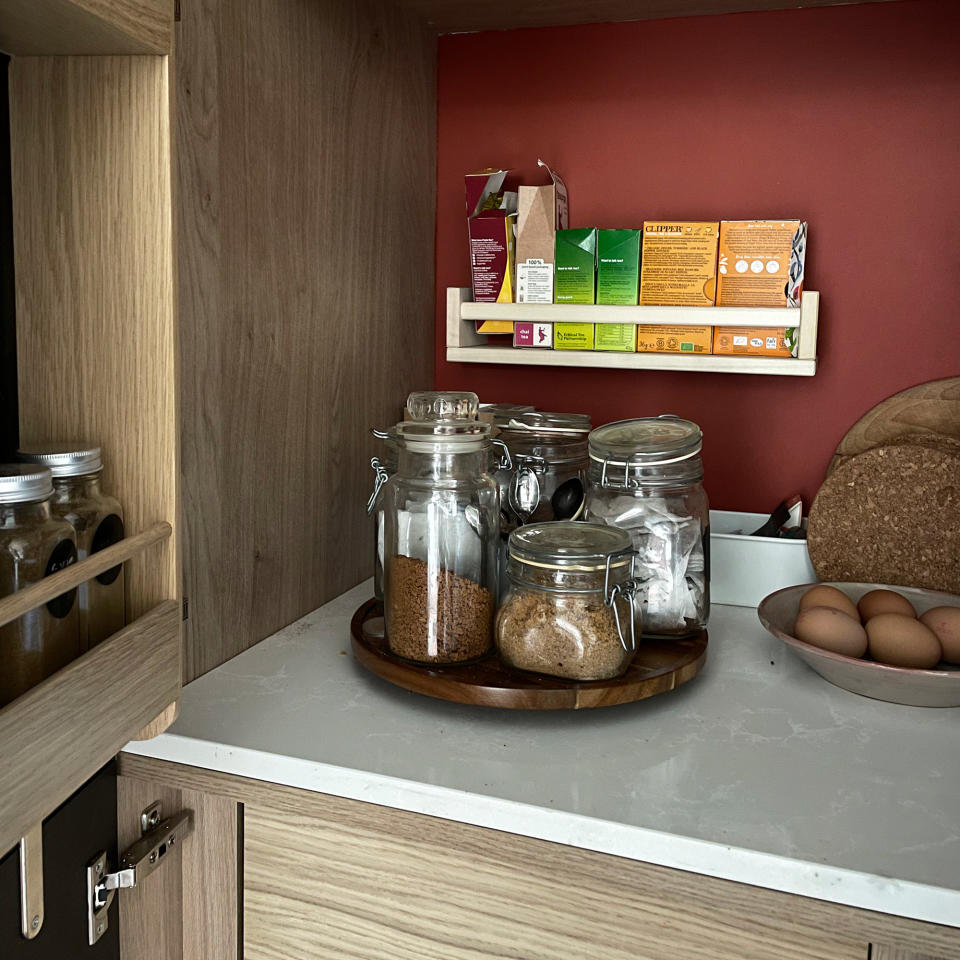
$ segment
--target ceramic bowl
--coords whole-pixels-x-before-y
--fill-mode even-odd
[[[847,690],[870,698],[914,706],[937,707],[960,706],[960,667],[943,664],[934,669],[912,669],[892,666],[865,659],[853,658],[818,648],[792,636],[801,596],[815,584],[807,583],[781,589],[765,597],[758,606],[758,616],[764,627],[782,641],[824,679]],[[960,596],[929,590],[879,584],[832,582],[829,584],[841,590],[855,603],[869,590],[880,588],[895,590],[910,600],[919,615],[936,606],[960,606]]]

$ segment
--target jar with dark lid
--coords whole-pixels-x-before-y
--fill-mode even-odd
[[[0,465],[0,596],[7,596],[75,562],[77,558],[76,536],[70,524],[52,515],[50,503],[53,487],[49,469],[31,464]],[[76,588],[0,627],[0,706],[9,703],[77,657],[79,653]]]
[[[52,474],[54,491],[50,504],[53,515],[69,522],[75,529],[78,559],[82,560],[124,538],[123,510],[119,502],[101,490],[102,461],[100,448],[92,445],[60,443],[27,446],[18,452],[20,459],[48,467]],[[81,652],[88,649],[123,628],[125,621],[124,580],[123,565],[119,564],[78,587],[78,620]]]
[[[636,638],[640,631],[633,597],[638,586],[633,573],[635,554],[628,533],[602,524],[564,521],[523,526],[510,534],[508,568],[509,590],[496,618],[496,643],[502,661],[513,668],[575,680],[591,681],[614,678],[627,670],[636,650]]]
[[[703,468],[701,458],[702,434],[697,423],[669,415],[615,422],[595,429],[589,436],[590,467],[584,517],[628,531],[638,552],[637,565],[645,633],[679,637],[697,632],[706,625],[709,612],[709,503],[703,484]]]
[[[384,486],[385,623],[389,648],[394,654],[418,662],[460,662],[480,658],[491,650],[493,621],[498,589],[499,504],[496,485],[489,473],[492,424],[477,420],[478,401],[475,393],[423,392],[409,395],[407,407],[409,419],[395,425],[399,448],[397,472]]]

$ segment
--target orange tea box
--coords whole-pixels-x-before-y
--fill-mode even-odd
[[[720,223],[719,242],[719,259],[716,304],[722,306],[799,307],[802,292],[807,232],[807,223],[797,220],[767,221],[724,221]]]
[[[713,306],[715,301],[718,233],[719,222],[659,222],[645,221],[643,229],[639,301],[640,305]]]
[[[712,326],[678,326],[638,324],[637,350],[641,352],[710,354],[712,342]]]
[[[775,328],[725,327],[716,326],[713,338],[713,354],[779,357],[790,357],[796,355],[797,341],[797,328]]]

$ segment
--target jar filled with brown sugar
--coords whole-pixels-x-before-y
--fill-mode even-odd
[[[496,619],[496,643],[502,661],[513,668],[579,681],[593,681],[614,678],[625,672],[634,656],[640,629],[633,600],[638,583],[632,578],[635,555],[628,533],[611,527],[583,522],[561,521],[526,525],[511,532],[508,544],[508,566],[509,590]]]
[[[54,490],[50,505],[53,515],[70,523],[75,530],[78,560],[82,560],[124,538],[123,510],[118,500],[102,491],[101,480],[103,466],[100,448],[89,444],[60,444],[32,445],[18,451],[21,459],[47,467],[51,471]],[[81,652],[85,651],[124,627],[125,619],[123,565],[119,564],[80,586],[78,590],[78,621]]]
[[[496,484],[489,473],[492,424],[477,420],[478,399],[474,393],[411,393],[407,406],[409,418],[395,427],[399,445],[397,472],[383,488],[386,634],[391,653],[419,663],[455,663],[478,659],[490,652],[498,588],[499,502]]]
[[[77,558],[76,536],[71,525],[53,515],[50,502],[53,491],[51,473],[47,468],[31,464],[0,465],[0,596],[8,596],[74,563]],[[0,707],[11,702],[77,657],[79,653],[77,601],[77,590],[73,589],[0,627]]]

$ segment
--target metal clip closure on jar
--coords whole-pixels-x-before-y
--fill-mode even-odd
[[[389,478],[389,474],[378,457],[375,456],[370,459],[370,465],[375,473],[374,487],[367,503],[367,514],[371,515],[375,509],[380,492],[383,486]]]
[[[697,424],[669,414],[651,418],[621,421],[603,426],[592,432],[589,439],[589,452],[592,476],[599,465],[598,485],[602,487],[635,490],[646,484],[664,484],[702,480],[703,472],[699,456],[702,448],[702,434]]]
[[[509,539],[509,592],[497,616],[496,637],[501,658],[511,667],[576,680],[596,680],[613,678],[626,670],[636,650],[638,611],[633,599],[639,585],[633,575],[636,553],[626,532],[599,524],[559,521],[524,526],[512,532]],[[619,608],[625,602],[630,620],[628,629]]]

